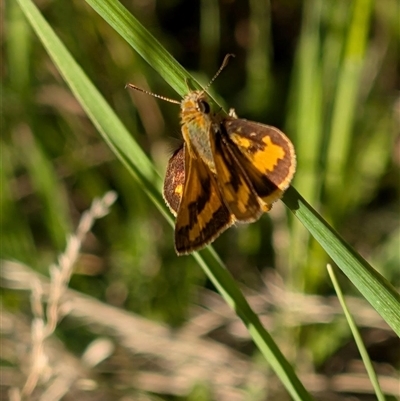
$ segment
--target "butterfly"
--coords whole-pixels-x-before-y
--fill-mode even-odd
[[[228,116],[212,111],[206,90],[225,67],[230,54],[228,55],[210,83],[202,90],[190,91],[180,102],[147,92],[131,84],[127,85],[132,88],[171,102],[180,104],[182,132],[184,142],[173,154],[168,163],[164,182],[163,195],[167,205],[176,218],[174,239],[175,249],[178,255],[188,254],[201,249],[213,241],[224,231],[234,223],[250,223],[258,220],[263,213],[270,210],[273,203],[281,197],[290,184],[296,170],[296,157],[293,145],[286,135],[277,128],[237,117],[233,109]]]

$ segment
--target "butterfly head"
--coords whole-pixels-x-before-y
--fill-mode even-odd
[[[225,56],[222,64],[214,76],[209,83],[205,86],[203,90],[190,91],[183,99],[181,103],[181,111],[182,123],[190,122],[194,119],[201,119],[201,118],[209,120],[212,118],[211,109],[208,97],[206,92],[211,85],[223,70],[226,66],[230,57],[234,57],[233,53]]]
[[[209,101],[207,96],[204,91],[192,91],[187,94],[183,99],[181,103],[181,113],[182,123],[189,123],[194,120],[201,118],[207,118],[211,113],[211,109]]]

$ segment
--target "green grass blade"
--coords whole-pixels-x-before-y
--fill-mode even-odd
[[[43,209],[43,216],[51,238],[54,248],[59,252],[65,247],[66,241],[66,233],[71,232],[71,222],[69,216],[69,209],[66,200],[64,187],[58,181],[57,176],[47,156],[28,128],[22,129],[18,132],[19,138],[16,148],[19,151],[32,183],[32,187],[39,198]]]
[[[217,289],[231,308],[235,311],[247,328],[254,342],[257,346],[293,398],[296,400],[312,400],[311,396],[305,389],[298,379],[294,372],[292,367],[283,355],[268,331],[263,327],[258,317],[251,308],[230,274],[222,265],[218,256],[212,248],[207,248],[199,254],[195,252],[194,256],[199,264],[206,273]]]
[[[356,287],[397,334],[400,335],[400,299],[399,295],[391,284],[375,270],[356,252],[340,236],[303,198],[292,186],[286,192],[283,199],[284,202],[330,256],[332,259],[352,282]]]
[[[24,13],[67,83],[82,106],[105,140],[133,175],[142,185],[145,191],[172,225],[172,219],[164,204],[159,189],[162,181],[151,163],[95,87],[89,80],[37,9],[31,0],[18,0]],[[210,248],[194,256],[205,270],[228,304],[232,306],[247,326],[252,337],[275,371],[288,391],[295,400],[311,400],[312,398],[306,390],[295,374],[293,368],[285,358],[269,334],[261,324],[257,315],[253,312],[231,276],[212,249]],[[123,15],[117,13],[108,15],[116,25],[116,20],[123,19]],[[116,2],[102,2],[102,4],[111,3],[116,7]],[[108,11],[113,12],[114,8],[110,7]],[[151,37],[145,39],[151,42]],[[149,49],[154,48],[149,45]]]
[[[385,401],[385,398],[380,387],[379,382],[371,361],[360,334],[352,316],[347,306],[342,292],[333,269],[329,264],[327,267],[329,275],[331,279],[341,305],[356,343],[365,366],[369,377],[374,388],[376,396],[379,401]]]
[[[139,22],[121,3],[115,0],[85,0],[89,5],[113,27],[142,57],[152,67],[164,78],[166,82],[182,96],[187,93],[186,79],[194,80],[187,72],[167,51]]]
[[[11,185],[12,181],[15,177],[14,172],[16,168],[14,152],[8,144],[4,141],[0,139],[1,157],[0,180],[1,184],[0,199],[1,220],[0,241],[1,245],[0,250],[0,258],[9,258],[13,255],[18,255],[19,261],[33,264],[37,263],[38,255],[31,229],[27,220],[23,218],[23,214],[19,209],[19,205],[13,196]],[[8,219],[4,218],[6,216],[10,217]]]
[[[328,150],[327,169],[327,187],[332,204],[337,204],[336,211],[340,212],[338,205],[345,206],[338,197],[344,184],[342,178],[346,177],[345,170],[351,148],[352,136],[352,129],[354,125],[358,94],[364,59],[373,4],[373,0],[354,0],[348,36],[341,67],[339,73],[336,96],[335,97]]]
[[[23,11],[51,57],[85,111],[110,147],[143,186],[143,188],[152,199],[165,216],[172,223],[171,215],[166,211],[165,205],[159,190],[162,184],[159,174],[137,143],[133,141],[129,133],[94,86],[87,78],[82,70],[76,63],[33,4],[29,1],[18,1]],[[134,154],[134,163],[132,161]]]
[[[117,0],[84,0],[128,42],[142,57],[148,64],[162,76],[165,81],[183,97],[187,93],[188,89],[186,82],[189,82],[191,88],[196,89],[202,89],[202,86],[183,68],[148,30],[142,26],[138,20]],[[220,106],[214,98],[210,96],[214,103]]]
[[[294,177],[294,183],[301,193],[317,208],[322,185],[319,162],[322,139],[322,128],[323,108],[321,67],[319,57],[321,42],[320,36],[322,0],[312,0],[304,3],[301,31],[294,70],[295,74],[291,88],[291,102],[288,119],[288,132],[293,132],[297,158],[297,170],[302,172]],[[304,245],[310,242],[310,233],[297,221],[293,221],[291,225],[290,267],[290,284],[293,289],[299,289],[299,283],[304,283],[304,288],[312,291],[316,282],[320,282],[321,270],[315,271],[320,263],[310,262],[311,248]],[[303,270],[307,265],[307,271]]]
[[[249,43],[247,51],[246,74],[246,86],[241,95],[244,110],[255,115],[264,113],[266,109],[270,107],[272,99],[264,97],[266,93],[272,93],[273,86],[273,82],[271,74],[271,62],[270,58],[272,53],[271,32],[271,7],[268,1],[249,0]]]
[[[296,69],[298,73],[297,81],[294,87],[297,98],[296,123],[292,125],[296,136],[295,144],[298,161],[298,168],[303,172],[295,177],[295,182],[302,194],[314,204],[319,198],[321,185],[319,161],[322,139],[322,132],[321,128],[322,122],[322,89],[321,68],[319,59],[320,43],[319,35],[322,4],[320,0],[314,0],[305,3],[303,14],[303,23],[297,58],[298,67]]]

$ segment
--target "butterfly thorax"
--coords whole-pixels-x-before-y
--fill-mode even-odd
[[[215,173],[215,166],[211,148],[210,137],[213,133],[213,126],[217,123],[215,114],[211,110],[206,94],[202,91],[193,91],[183,98],[181,105],[181,114],[182,132],[185,142],[192,157],[200,157],[209,167]]]

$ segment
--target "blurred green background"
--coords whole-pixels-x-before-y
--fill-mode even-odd
[[[277,126],[293,140],[297,151],[298,167],[293,185],[356,250],[397,287],[400,279],[399,200],[400,133],[399,128],[400,102],[398,94],[399,3],[395,0],[365,1],[282,0],[266,1],[202,0],[197,2],[178,0],[150,1],[121,1],[177,60],[204,84],[212,77],[227,52],[237,55],[211,87],[227,108],[234,107],[238,116]],[[92,199],[113,188],[119,197],[110,214],[98,222],[85,242],[70,287],[101,301],[178,328],[192,319],[192,309],[212,287],[192,257],[176,257],[173,248],[173,234],[170,227],[101,138],[72,95],[14,1],[10,0],[2,5],[1,228],[1,258],[21,262],[44,274],[64,249],[67,235],[73,231],[83,211],[89,207]],[[160,171],[164,173],[168,158],[180,142],[179,107],[123,88],[128,81],[163,96],[180,99],[127,43],[83,1],[36,1],[42,13],[77,61]],[[231,272],[250,291],[264,293],[267,279],[274,272],[287,293],[317,294],[327,298],[333,292],[324,267],[329,260],[323,250],[278,202],[270,213],[254,224],[230,229],[214,242],[215,248]],[[308,324],[285,328],[285,312],[273,313],[275,330],[292,362],[304,359],[318,371],[351,338],[341,320],[328,325]],[[59,334],[68,347],[78,354],[97,336],[84,329],[66,324],[60,327]],[[29,313],[28,295],[3,289],[3,304],[14,313]],[[259,363],[256,351],[249,340],[231,345]],[[358,296],[346,280],[341,280],[349,295]],[[380,362],[395,366],[400,362],[397,358]],[[218,334],[218,341],[227,342],[223,332]],[[188,395],[178,399],[206,399]]]

